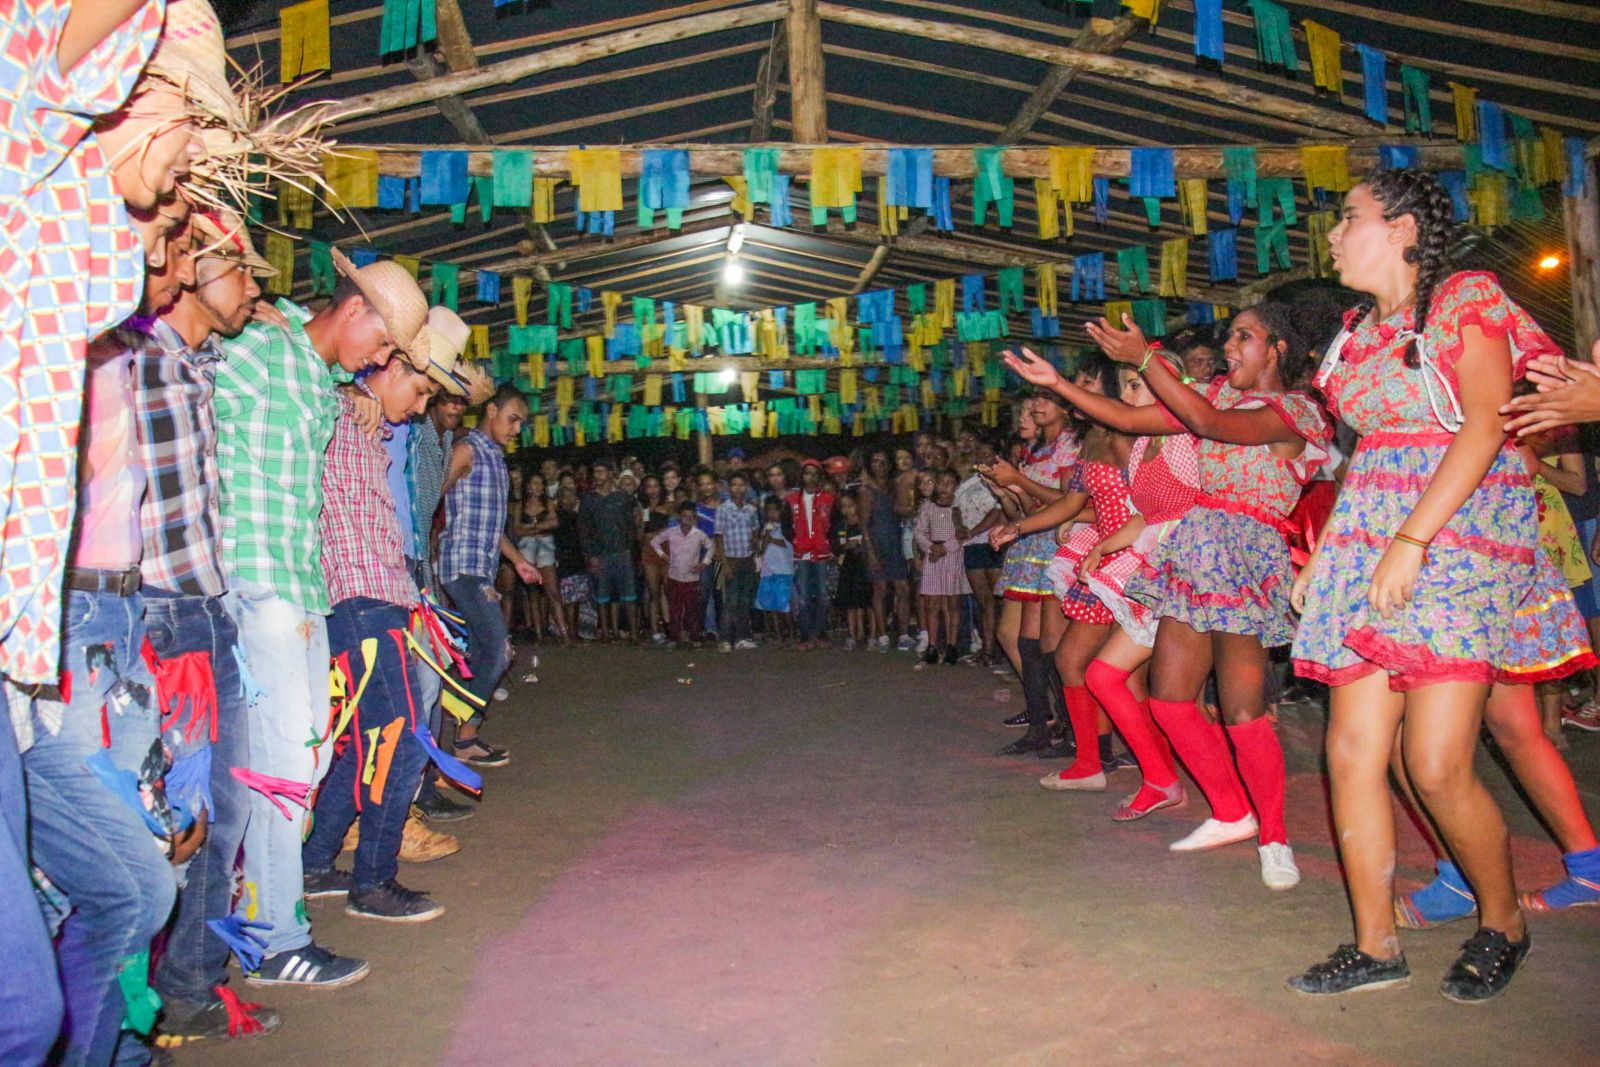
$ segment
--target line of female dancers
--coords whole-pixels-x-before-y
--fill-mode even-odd
[[[1502,993],[1530,948],[1525,913],[1600,902],[1600,850],[1568,767],[1542,730],[1531,686],[1595,666],[1584,626],[1561,575],[1540,550],[1532,483],[1499,415],[1530,361],[1558,350],[1488,273],[1450,270],[1453,215],[1449,194],[1428,174],[1386,170],[1351,191],[1330,241],[1341,283],[1365,298],[1344,316],[1313,300],[1261,303],[1235,315],[1223,346],[1227,374],[1195,381],[1126,319],[1121,328],[1102,319],[1088,330],[1107,360],[1092,360],[1069,380],[1025,348],[1005,357],[1012,370],[1041,389],[1027,413],[1038,443],[1024,464],[996,463],[986,475],[1033,506],[1027,517],[994,529],[991,543],[1010,546],[1000,587],[1013,609],[1029,732],[1005,753],[1048,749],[1054,669],[1076,749],[1070,765],[1041,779],[1052,790],[1104,790],[1105,736],[1113,723],[1138,762],[1144,782],[1111,816],[1128,822],[1187,800],[1175,763],[1180,760],[1210,806],[1210,817],[1169,847],[1181,853],[1255,839],[1265,886],[1286,891],[1301,880],[1284,824],[1285,762],[1268,710],[1269,650],[1291,644],[1295,671],[1330,688],[1327,754],[1334,822],[1357,936],[1288,982],[1300,994],[1325,996],[1409,982],[1397,928],[1426,928],[1477,914],[1479,926],[1439,986],[1452,1001],[1479,1002]],[[1504,819],[1472,767],[1475,744],[1485,722],[1565,853],[1568,880],[1518,900]],[[1392,771],[1440,862],[1432,885],[1396,899],[1393,882],[1396,848],[1389,784]],[[1334,417],[1359,437],[1329,514],[1305,516],[1304,487],[1334,469]],[[1309,526],[1316,543],[1296,575],[1285,532]],[[1216,719],[1200,710],[1204,687],[1214,673]],[[1078,522],[1058,547],[1053,531]]]

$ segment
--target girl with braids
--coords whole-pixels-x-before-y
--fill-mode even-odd
[[[1241,312],[1233,320],[1224,349],[1228,371],[1199,392],[1190,388],[1125,315],[1126,331],[1102,321],[1089,326],[1090,335],[1114,361],[1136,364],[1160,404],[1141,409],[1078,394],[1041,362],[1010,354],[1005,362],[1022,376],[1056,390],[1094,419],[1123,432],[1162,434],[1190,432],[1198,438],[1198,495],[1192,508],[1158,548],[1149,567],[1126,588],[1129,597],[1146,602],[1159,619],[1149,673],[1149,711],[1211,804],[1212,816],[1170,849],[1190,852],[1257,838],[1263,883],[1275,891],[1293,888],[1300,880],[1283,822],[1285,772],[1282,751],[1266,711],[1267,648],[1288,644],[1294,633],[1288,598],[1291,560],[1279,528],[1322,458],[1332,430],[1317,403],[1296,389],[1322,325],[1288,304],[1268,302]],[[1140,660],[1124,647],[1123,656],[1103,657],[1089,668],[1114,722],[1131,724],[1122,733],[1147,773],[1170,774],[1133,694],[1117,699]],[[1178,802],[1182,794],[1174,776],[1133,798],[1127,818]],[[1223,724],[1208,723],[1195,702],[1215,664]]]
[[[1476,897],[1480,926],[1440,984],[1441,994],[1460,1003],[1484,1000],[1504,992],[1530,945],[1513,884],[1507,831],[1500,812],[1472,768],[1474,751],[1491,685],[1560,676],[1562,653],[1540,669],[1541,646],[1561,637],[1560,604],[1532,605],[1546,620],[1518,615],[1532,590],[1542,589],[1535,499],[1526,473],[1497,416],[1527,360],[1556,348],[1485,272],[1451,273],[1446,259],[1454,225],[1451,198],[1430,175],[1389,170],[1352,189],[1330,241],[1341,283],[1370,297],[1349,314],[1316,379],[1339,417],[1362,436],[1327,527],[1292,593],[1303,619],[1294,649],[1296,671],[1331,686],[1327,751],[1333,811],[1357,938],[1288,983],[1304,995],[1326,995],[1406,983],[1410,972],[1398,941],[1393,893],[1395,832],[1386,774],[1398,743],[1400,768]],[[1573,617],[1573,636],[1582,648],[1581,625]]]

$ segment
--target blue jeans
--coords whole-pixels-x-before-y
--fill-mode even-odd
[[[325,619],[279,597],[269,585],[236,580],[223,601],[237,629],[244,660],[260,689],[247,702],[250,771],[315,787],[327,769],[331,746],[308,747],[307,741],[325,731],[330,703],[330,663]],[[246,919],[272,924],[272,929],[263,931],[269,956],[301,948],[312,942],[310,923],[305,914],[301,851],[307,812],[287,800],[288,818],[264,795],[251,790],[249,819],[245,834],[243,895],[237,909]]]
[[[28,794],[28,820],[33,861],[73,905],[56,944],[66,1008],[64,1064],[106,1064],[115,1055],[126,1005],[116,977],[126,961],[146,951],[172,911],[176,888],[173,870],[144,818],[103,783],[84,762],[102,749],[102,707],[114,740],[113,764],[127,771],[159,736],[159,719],[153,696],[153,678],[139,655],[144,636],[141,598],[69,591],[61,669],[71,678],[69,703],[35,702],[36,740],[22,759]],[[59,730],[52,734],[46,724],[59,712]]]
[[[346,832],[359,813],[360,830],[351,879],[356,890],[369,889],[393,879],[409,806],[428,757],[413,732],[412,723],[425,714],[418,674],[425,669],[393,635],[407,631],[409,609],[375,599],[356,597],[339,602],[327,624],[332,655],[348,654],[353,670],[366,673],[360,645],[365,638],[377,638],[377,659],[355,717],[347,728],[347,745],[334,759],[317,796],[312,831],[303,848],[304,868],[325,871],[333,866]],[[400,724],[382,790],[375,796],[378,780],[366,785],[361,780],[369,756],[369,731],[391,729],[396,721]]]
[[[0,1063],[34,1064],[42,1061],[60,1031],[63,1007],[55,956],[30,878],[27,842],[27,801],[22,769],[14,735],[8,723],[0,728],[0,958],[6,962],[0,969]]]
[[[468,631],[468,658],[473,677],[466,682],[467,689],[487,703],[491,700],[500,678],[508,666],[506,651],[507,632],[498,601],[490,598],[491,580],[483,577],[464,575],[445,583],[444,588],[459,614],[464,618]],[[468,722],[476,727],[485,719],[485,713],[480,709]]]
[[[156,658],[168,661],[186,653],[198,653],[210,659],[217,711],[217,741],[211,745],[210,786],[213,804],[205,843],[190,861],[174,924],[153,984],[169,1007],[188,1015],[216,999],[214,988],[227,982],[228,946],[206,926],[206,921],[224,919],[231,913],[236,861],[250,816],[250,790],[230,772],[234,767],[249,767],[248,701],[237,658],[238,632],[220,597],[177,594],[147,587],[144,591],[145,628]]]
[[[831,599],[828,587],[828,561],[802,560],[795,563],[795,588],[797,624],[800,640],[826,639],[827,635]]]

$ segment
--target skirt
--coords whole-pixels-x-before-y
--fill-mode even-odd
[[[1046,571],[1056,554],[1057,547],[1054,530],[1046,530],[1019,539],[1008,546],[1000,579],[995,591],[1006,599],[1018,601],[1039,601],[1054,596],[1054,591]]]
[[[755,602],[756,610],[786,614],[790,612],[793,583],[793,574],[773,574],[761,576],[758,584]]]
[[[1147,605],[1156,618],[1172,618],[1200,632],[1223,632],[1255,637],[1267,648],[1289,644],[1295,637],[1295,618],[1288,596],[1292,582],[1289,549],[1279,530],[1245,514],[1197,504],[1165,539],[1152,560],[1127,586],[1126,595]]]

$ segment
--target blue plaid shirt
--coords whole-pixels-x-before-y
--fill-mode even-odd
[[[498,570],[501,538],[506,528],[509,487],[508,473],[503,451],[482,430],[474,428],[461,439],[472,450],[472,469],[445,494],[446,524],[441,540],[440,581],[447,583],[466,575],[492,581]]]
[[[723,539],[723,555],[729,558],[750,558],[753,554],[754,533],[760,528],[760,516],[755,504],[747,500],[743,505],[738,505],[730,500],[721,504],[717,510],[715,520],[715,534]]]

